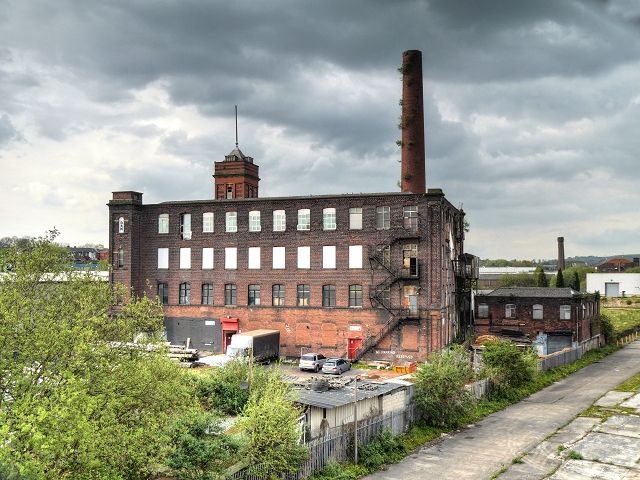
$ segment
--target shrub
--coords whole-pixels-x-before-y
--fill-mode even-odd
[[[420,365],[415,377],[416,395],[416,400],[424,415],[426,422],[433,426],[454,427],[460,424],[472,411],[475,405],[475,399],[471,393],[465,389],[465,382],[473,377],[470,365],[470,356],[460,345],[453,348],[432,354],[427,363]]]
[[[484,374],[490,380],[492,388],[492,392],[494,396],[506,396],[510,390],[521,386],[534,379],[537,372],[537,356],[532,349],[525,350],[521,350],[512,342],[505,340],[499,340],[484,343],[485,348],[483,354]]]
[[[615,336],[614,327],[612,322],[610,318],[603,314],[601,314],[596,318],[599,323],[600,333],[605,337],[605,343],[609,344],[615,342]]]
[[[394,463],[404,458],[407,452],[405,447],[400,438],[394,436],[390,430],[383,430],[374,440],[361,448],[360,453],[360,463],[371,471],[379,469],[383,464],[390,463]]]

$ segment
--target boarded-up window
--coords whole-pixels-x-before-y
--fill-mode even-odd
[[[304,247],[298,247],[298,258],[297,267],[300,269],[310,269],[310,247],[306,246]]]
[[[168,248],[158,248],[158,269],[166,269],[170,266],[168,264],[169,250]]]
[[[328,269],[336,269],[336,246],[323,246],[323,268]]]
[[[273,247],[272,253],[273,257],[272,269],[285,269],[285,255],[286,247]]]
[[[191,267],[191,248],[180,248],[180,269],[190,269]]]
[[[237,247],[229,247],[225,249],[225,269],[237,269]]]
[[[261,251],[260,247],[249,247],[248,252],[248,269],[261,269]]]
[[[362,269],[362,245],[350,245],[349,248],[349,269]]]
[[[214,249],[212,248],[203,248],[202,251],[202,269],[213,269],[214,267]]]

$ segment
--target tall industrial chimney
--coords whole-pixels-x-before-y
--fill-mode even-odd
[[[565,270],[565,264],[564,243],[564,237],[559,237],[557,238],[558,246],[558,269],[563,270]]]
[[[402,136],[401,163],[401,192],[426,193],[425,165],[424,122],[423,99],[422,60],[421,50],[408,50],[403,53],[402,75],[403,79],[402,110],[401,122]]]

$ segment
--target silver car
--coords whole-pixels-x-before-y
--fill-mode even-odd
[[[317,353],[309,353],[304,355],[300,358],[299,365],[299,370],[309,370],[313,371],[317,373],[322,369],[326,359],[324,355]]]
[[[331,358],[326,360],[322,368],[322,373],[334,374],[339,375],[351,369],[351,363],[345,359],[337,358]]]

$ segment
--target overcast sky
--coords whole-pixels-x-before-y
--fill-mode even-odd
[[[233,105],[239,108],[240,148],[261,167],[260,196],[398,191],[400,153],[398,148],[401,82],[398,70],[404,49],[423,50],[428,188],[442,188],[453,205],[463,205],[471,226],[465,250],[485,258],[555,258],[557,236],[564,235],[566,255],[633,253],[640,251],[640,191],[637,181],[640,151],[640,1],[559,1],[555,0],[311,1],[142,1],[0,0],[0,236],[40,235],[54,226],[61,230],[60,240],[71,244],[108,243],[107,206],[113,190],[143,191],[145,203],[212,197],[212,162],[221,160],[234,146]]]

